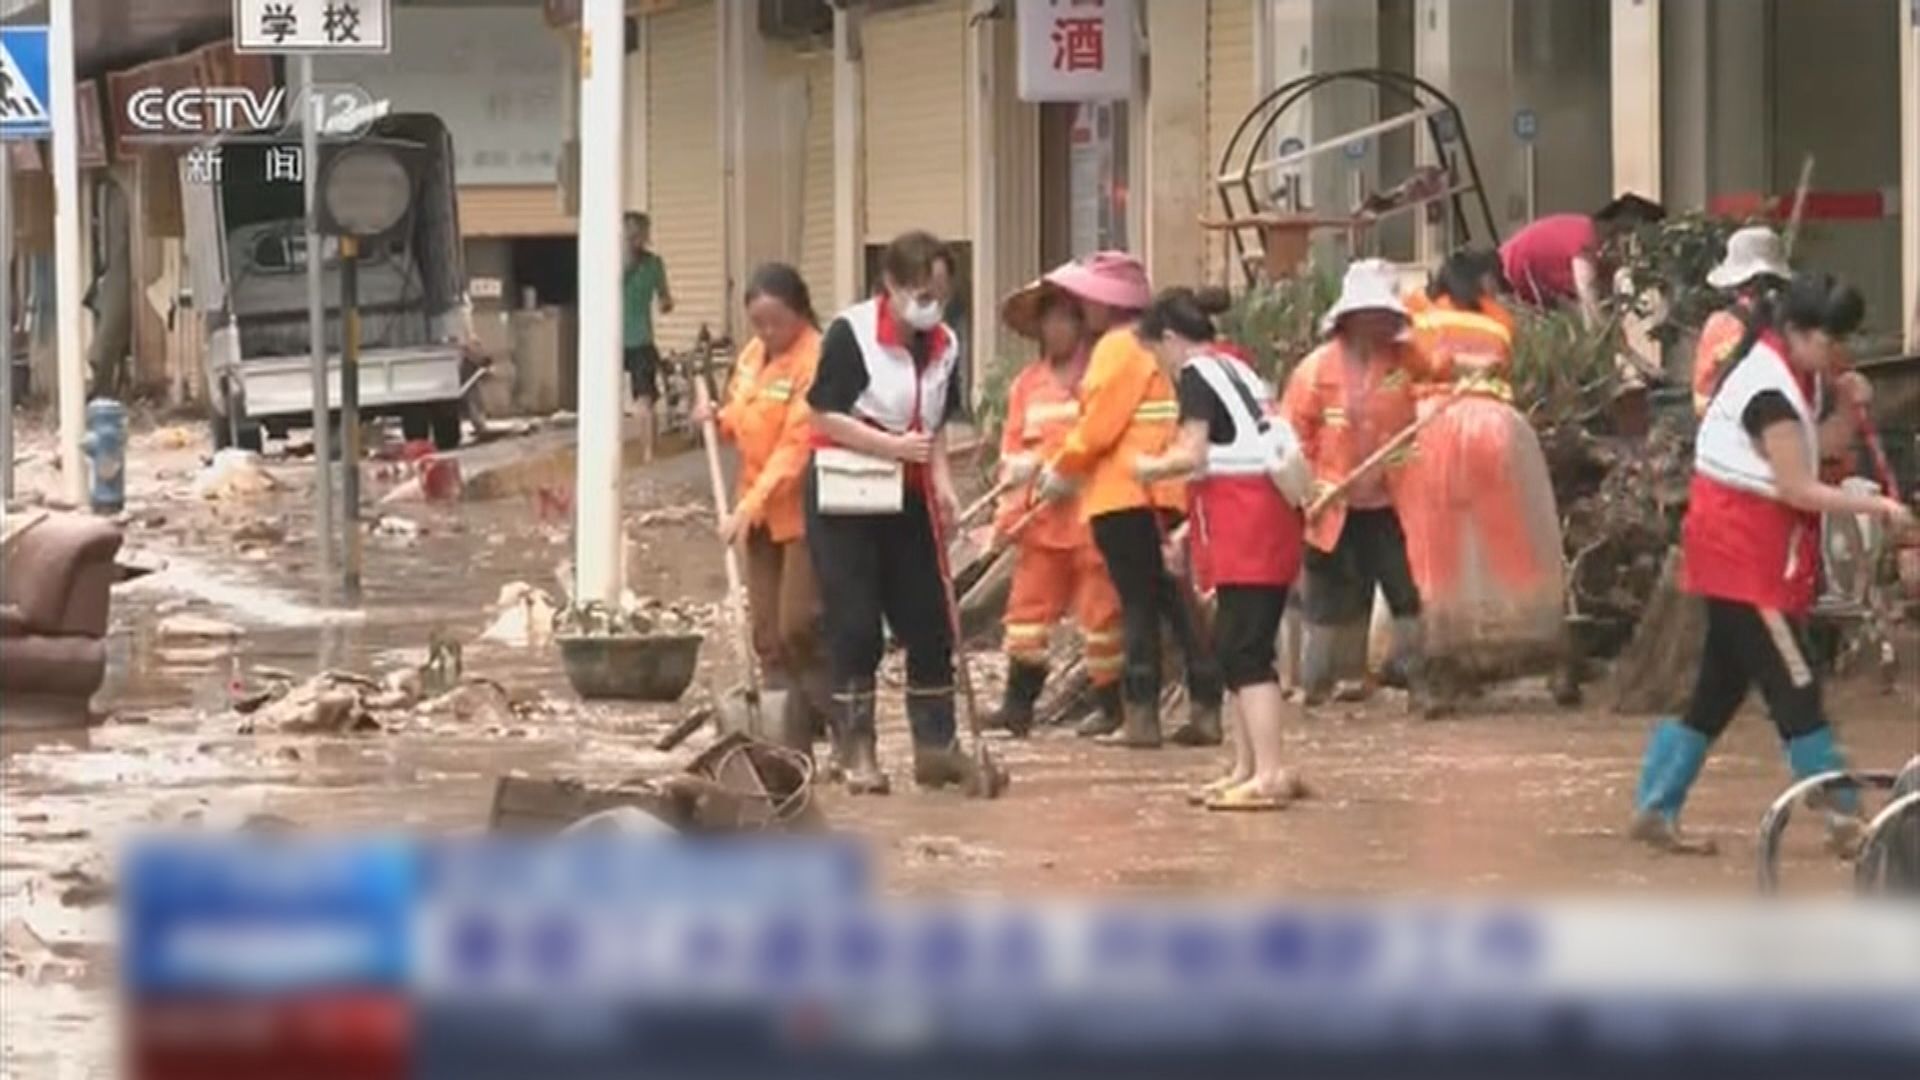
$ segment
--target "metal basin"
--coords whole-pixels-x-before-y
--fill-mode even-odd
[[[556,637],[569,683],[582,698],[671,702],[680,699],[693,680],[703,636],[696,634],[648,636],[571,635]]]

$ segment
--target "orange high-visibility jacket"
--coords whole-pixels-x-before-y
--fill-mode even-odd
[[[809,454],[810,420],[806,397],[818,369],[821,333],[809,325],[782,354],[769,359],[759,337],[749,342],[739,356],[729,385],[727,401],[717,417],[722,433],[736,444],[740,457],[737,511],[752,525],[764,525],[774,543],[786,543],[803,535],[802,482]]]
[[[1407,297],[1423,367],[1415,396],[1425,397],[1451,392],[1455,383],[1464,381],[1467,389],[1511,402],[1512,333],[1512,315],[1491,299],[1483,298],[1475,310],[1463,310],[1446,297],[1431,298],[1422,291]]]
[[[1294,369],[1283,398],[1282,412],[1299,437],[1314,471],[1316,495],[1334,486],[1347,477],[1371,450],[1356,446],[1348,418],[1349,391],[1344,346],[1335,338],[1315,350]],[[1362,403],[1377,443],[1382,444],[1415,420],[1414,382],[1425,375],[1426,363],[1416,345],[1404,342],[1375,355],[1366,372],[1366,391]],[[1338,499],[1307,525],[1307,541],[1321,552],[1332,552],[1344,527],[1346,505]],[[1391,494],[1397,490],[1397,476],[1413,452],[1409,445],[1385,463],[1387,488]]]
[[[1739,308],[1745,304],[1744,299],[1734,308],[1728,308],[1713,312],[1702,327],[1695,350],[1692,384],[1694,410],[1697,417],[1703,416],[1720,380],[1721,372],[1747,330]]]
[[[1001,448],[1003,462],[1029,456],[1039,463],[1049,460],[1060,452],[1080,415],[1078,387],[1065,385],[1045,358],[1030,363],[1016,378],[1010,388]],[[1070,499],[1040,512],[1018,537],[1020,544],[1058,550],[1071,550],[1092,542],[1090,532],[1081,515],[1077,499]],[[1001,528],[1007,528],[1028,512],[1032,493],[1024,486],[1004,496],[998,518]]]
[[[1183,512],[1186,504],[1185,480],[1164,481],[1148,486],[1135,479],[1133,468],[1138,456],[1163,454],[1175,437],[1178,423],[1178,406],[1173,383],[1161,370],[1153,352],[1139,340],[1130,325],[1108,331],[1095,346],[1080,388],[1080,416],[1051,465],[1062,476],[1081,482],[1081,511],[1084,518],[1149,505]]]

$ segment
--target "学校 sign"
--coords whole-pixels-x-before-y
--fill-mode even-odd
[[[1110,101],[1129,97],[1133,89],[1137,64],[1135,45],[1136,0],[1018,0],[1018,92],[1021,100],[1039,102],[1073,102]]]
[[[391,47],[390,22],[391,0],[233,0],[234,43],[237,52],[294,53],[388,53]]]

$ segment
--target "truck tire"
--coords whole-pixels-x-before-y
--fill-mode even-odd
[[[403,436],[409,442],[426,440],[431,436],[433,429],[432,413],[429,407],[415,407],[406,410],[400,414]]]
[[[430,414],[433,443],[438,451],[451,451],[457,449],[462,442],[462,418],[459,403],[447,403],[434,406]]]
[[[235,447],[257,453],[263,451],[265,435],[262,426],[258,422],[242,421],[238,424],[237,443],[233,437],[226,417],[215,415],[209,421],[213,446],[216,451]]]

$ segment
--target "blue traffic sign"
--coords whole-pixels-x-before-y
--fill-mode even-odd
[[[1369,148],[1369,140],[1361,138],[1347,143],[1343,148],[1345,156],[1350,160],[1357,161],[1365,157]]]
[[[1522,108],[1515,111],[1513,122],[1513,130],[1515,137],[1524,142],[1532,142],[1537,138],[1538,130],[1538,116],[1532,108]]]
[[[0,27],[0,139],[34,139],[48,137],[51,132],[51,105],[48,54],[48,31],[46,26]]]

